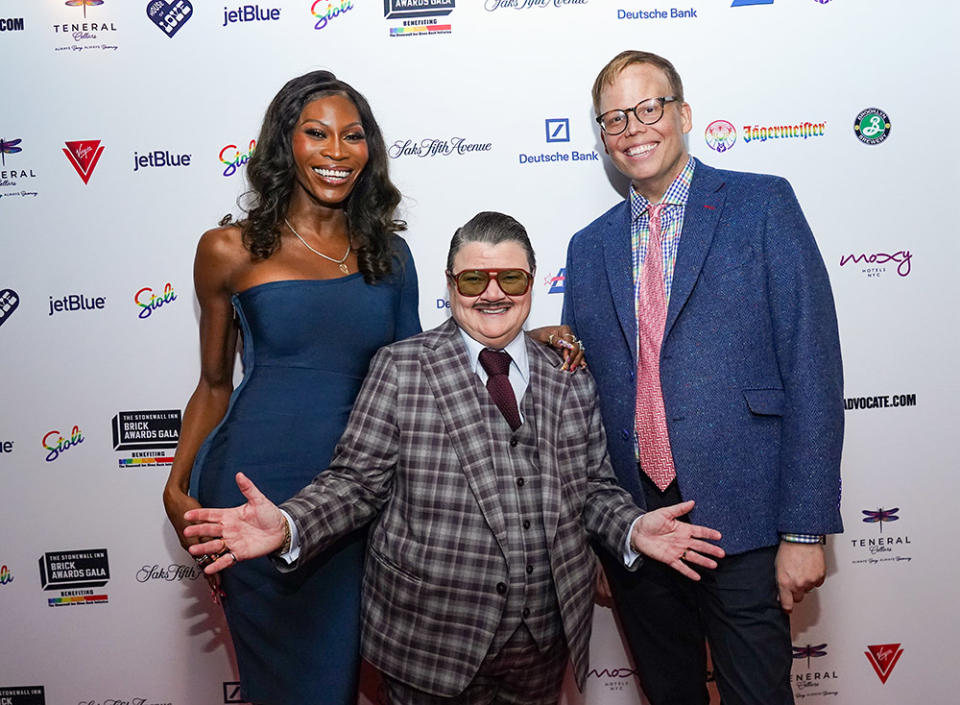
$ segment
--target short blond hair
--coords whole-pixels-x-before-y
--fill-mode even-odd
[[[673,96],[683,103],[683,90],[682,81],[672,62],[654,53],[634,50],[627,50],[620,53],[607,63],[597,76],[592,89],[592,99],[595,113],[599,115],[600,94],[604,88],[612,84],[618,75],[628,66],[634,64],[650,64],[662,70],[668,79]]]

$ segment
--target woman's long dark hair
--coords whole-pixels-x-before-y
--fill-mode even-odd
[[[393,217],[402,195],[389,179],[387,153],[383,137],[366,99],[348,84],[339,80],[330,71],[315,71],[288,81],[273,99],[266,112],[255,150],[247,165],[247,177],[252,189],[243,196],[248,201],[247,218],[239,222],[244,246],[257,258],[269,258],[280,245],[280,226],[285,216],[296,182],[291,137],[305,104],[331,94],[343,95],[351,101],[359,113],[368,148],[368,161],[344,204],[349,237],[357,251],[359,269],[368,283],[373,283],[391,272],[391,235],[406,228],[405,223]]]

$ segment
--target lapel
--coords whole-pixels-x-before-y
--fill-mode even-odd
[[[561,474],[557,463],[559,439],[558,435],[568,387],[564,373],[556,371],[563,362],[546,347],[526,337],[526,344],[530,368],[528,391],[535,393],[537,441],[542,483],[542,507],[546,546],[552,546],[556,531],[561,503]]]
[[[617,316],[622,331],[634,360],[637,358],[637,329],[630,235],[630,206],[628,197],[620,207],[611,213],[602,227],[602,243],[604,264]]]
[[[437,329],[438,335],[425,342],[421,357],[422,370],[437,402],[443,426],[458,457],[462,470],[488,524],[506,556],[506,527],[495,476],[489,461],[491,451],[483,413],[474,393],[475,375],[455,322],[452,318]]]
[[[668,307],[664,338],[666,339],[690,295],[703,267],[706,255],[710,248],[723,207],[725,196],[722,190],[724,181],[719,171],[708,166],[697,160],[684,215],[683,228],[675,264],[671,295]]]

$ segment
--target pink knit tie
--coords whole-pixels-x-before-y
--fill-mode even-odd
[[[663,277],[661,231],[660,219],[664,204],[650,205],[649,239],[645,259],[642,267],[638,297],[638,323],[639,341],[637,377],[636,411],[635,416],[641,469],[662,492],[676,476],[667,427],[660,377],[659,359],[666,320],[667,306]]]

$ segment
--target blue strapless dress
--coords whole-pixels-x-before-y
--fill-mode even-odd
[[[328,466],[374,353],[381,347],[420,331],[416,272],[407,245],[397,237],[399,249],[392,276],[380,283],[368,286],[359,273],[332,280],[292,280],[260,284],[235,295],[233,301],[243,338],[243,379],[232,395],[226,416],[205,441],[197,455],[191,477],[191,493],[205,507],[229,507],[244,503],[233,477],[242,470],[275,504],[288,499]],[[292,573],[280,574],[266,558],[244,562],[222,573],[225,611],[236,652],[243,695],[248,702],[269,705],[355,704],[359,666],[359,618],[365,531],[344,538],[317,560]]]

